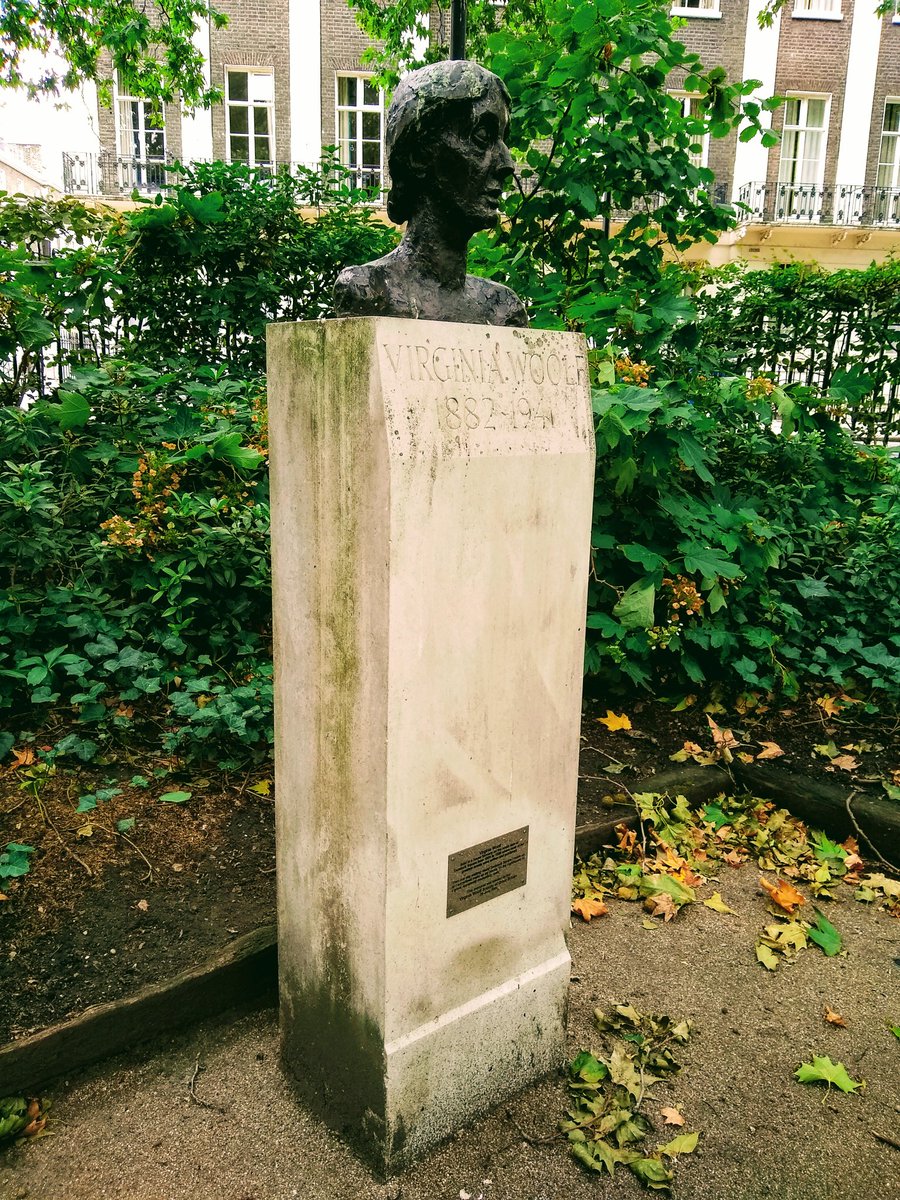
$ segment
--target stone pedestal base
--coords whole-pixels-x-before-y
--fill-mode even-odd
[[[276,665],[276,767],[280,968],[284,1061],[319,1109],[382,1170],[395,1171],[490,1105],[547,1073],[562,1061],[569,960],[565,945],[574,834],[586,580],[588,575],[594,451],[583,339],[570,334],[370,318],[269,327],[269,402]]]

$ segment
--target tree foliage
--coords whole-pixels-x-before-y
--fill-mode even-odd
[[[472,53],[503,78],[512,98],[511,148],[518,163],[517,186],[507,198],[503,227],[473,244],[473,268],[506,280],[526,301],[536,324],[582,330],[599,344],[614,339],[647,356],[692,312],[680,295],[682,282],[661,272],[665,244],[680,249],[702,239],[712,240],[734,222],[733,210],[715,199],[713,173],[696,163],[703,137],[722,137],[738,128],[743,139],[758,135],[770,143],[775,135],[762,127],[763,110],[775,102],[748,100],[757,82],[729,82],[722,67],[708,68],[677,39],[667,5],[651,0],[512,0],[501,9],[486,3],[472,5]],[[430,7],[422,0],[382,7],[374,0],[363,0],[360,21],[383,45],[372,54],[388,75],[409,52],[408,29],[415,16]],[[697,113],[685,118],[680,101],[666,89],[677,88],[698,95]]]
[[[33,95],[73,90],[86,81],[98,82],[102,97],[109,98],[109,67],[110,63],[129,93],[169,102],[179,96],[187,106],[206,106],[221,97],[221,92],[206,83],[204,57],[193,41],[196,24],[208,17],[215,29],[225,26],[227,18],[203,0],[90,0],[73,6],[56,0],[4,0],[0,8],[0,87],[22,87]],[[51,58],[39,58],[40,67],[32,67],[37,56],[51,56],[55,51],[64,61],[58,68]]]

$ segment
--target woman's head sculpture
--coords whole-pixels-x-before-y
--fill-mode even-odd
[[[508,132],[510,98],[505,86],[498,77],[477,64],[465,61],[443,61],[412,72],[399,82],[387,114],[385,142],[387,164],[392,185],[387,198],[388,217],[398,225],[407,222],[419,201],[434,183],[428,168],[439,149],[441,141],[453,135],[465,142],[473,137],[480,108],[506,115],[496,132],[504,142]],[[512,162],[507,153],[501,159],[499,174],[503,183],[512,172]]]
[[[335,298],[338,315],[388,315],[480,323],[526,325],[523,305],[509,288],[465,273],[467,243],[475,232],[496,225],[502,193],[514,170],[507,144],[510,109],[510,96],[499,77],[469,61],[444,61],[414,71],[399,81],[389,108],[386,123],[386,155],[391,184],[386,203],[389,218],[408,227],[398,248],[377,262],[344,269],[336,283]]]

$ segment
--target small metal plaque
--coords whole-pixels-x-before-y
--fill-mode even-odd
[[[528,839],[529,827],[525,826],[506,834],[451,854],[448,859],[447,917],[455,915],[524,885],[527,877]]]

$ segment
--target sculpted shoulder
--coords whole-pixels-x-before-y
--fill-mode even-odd
[[[334,287],[335,310],[339,316],[357,316],[390,315],[390,306],[385,277],[385,258],[366,264],[347,267],[340,272]]]
[[[524,305],[516,293],[507,286],[480,277],[470,276],[469,280],[475,282],[485,323],[502,326],[527,327],[528,319]]]

